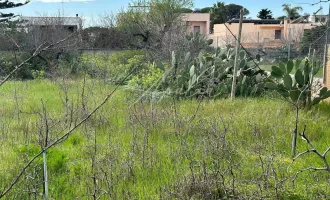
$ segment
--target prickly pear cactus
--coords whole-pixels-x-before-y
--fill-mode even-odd
[[[280,63],[279,66],[272,66],[271,75],[272,79],[268,79],[264,86],[268,89],[278,91],[283,97],[289,100],[296,105],[304,107],[310,107],[316,104],[325,99],[330,97],[330,92],[327,87],[322,87],[319,91],[319,95],[315,97],[312,96],[313,83],[315,74],[320,70],[321,66],[320,62],[315,61],[311,62],[307,57],[303,60],[289,61],[285,64],[286,63]],[[295,67],[295,73],[292,72]]]
[[[184,79],[188,78],[187,80],[179,81],[181,85],[181,91],[184,96],[189,97],[203,96],[212,97],[226,97],[230,94],[232,82],[234,62],[235,57],[233,48],[227,47],[229,48],[217,49],[212,53],[202,53],[190,63],[189,67],[184,68],[180,73],[181,74],[179,79]],[[239,62],[237,76],[236,96],[253,96],[261,93],[264,87],[264,83],[263,79],[265,79],[266,75],[264,71],[259,69],[254,63],[260,61],[260,56],[258,56],[253,60],[247,55],[245,51],[241,51],[239,55]],[[188,76],[184,75],[188,73]]]

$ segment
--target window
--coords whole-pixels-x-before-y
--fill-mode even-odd
[[[281,39],[281,30],[275,30],[275,39]]]
[[[200,32],[200,26],[194,26],[193,32],[194,30],[195,34],[196,32]]]

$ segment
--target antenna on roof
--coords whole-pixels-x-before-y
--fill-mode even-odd
[[[315,15],[323,9],[323,7],[321,5],[320,7],[317,11],[312,14]]]

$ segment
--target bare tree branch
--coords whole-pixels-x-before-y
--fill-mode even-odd
[[[22,68],[24,67],[24,65],[32,59],[38,56],[39,56],[39,54],[52,48],[57,45],[62,43],[73,37],[73,36],[77,34],[78,33],[75,33],[63,39],[51,44],[47,46],[42,48],[45,44],[46,43],[41,44],[34,52],[31,56],[18,65],[15,66],[14,70],[11,71],[0,83],[0,87],[16,72]]]
[[[306,124],[302,133],[299,133],[303,140],[307,142],[307,144],[312,148],[300,153],[296,156],[293,158],[292,162],[289,166],[288,168],[300,157],[304,155],[309,153],[313,153],[317,155],[323,162],[325,166],[326,167],[321,168],[317,168],[312,166],[301,170],[296,173],[293,179],[293,182],[301,172],[302,174],[303,172],[312,170],[313,171],[328,171],[330,174],[330,166],[328,161],[326,157],[327,153],[330,152],[330,147],[326,150],[325,150],[323,154],[318,151],[306,135]]]
[[[134,71],[134,68],[113,90],[113,91],[106,96],[104,100],[95,107],[89,114],[73,127],[55,141],[51,143],[45,147],[38,153],[32,157],[29,161],[21,170],[18,174],[12,181],[10,185],[1,192],[0,197],[0,199],[10,192],[19,181],[21,177],[22,177],[24,173],[38,157],[42,155],[44,151],[46,151],[51,148],[63,142],[79,127],[83,124],[99,110],[113,95],[117,90],[127,79]],[[43,49],[40,50],[44,50],[44,47]]]

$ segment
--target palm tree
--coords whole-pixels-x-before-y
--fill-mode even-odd
[[[291,4],[284,4],[282,5],[283,9],[283,10],[286,14],[289,19],[293,19],[292,20],[297,18],[300,17],[299,11],[302,11],[303,10],[301,6],[291,7]]]

